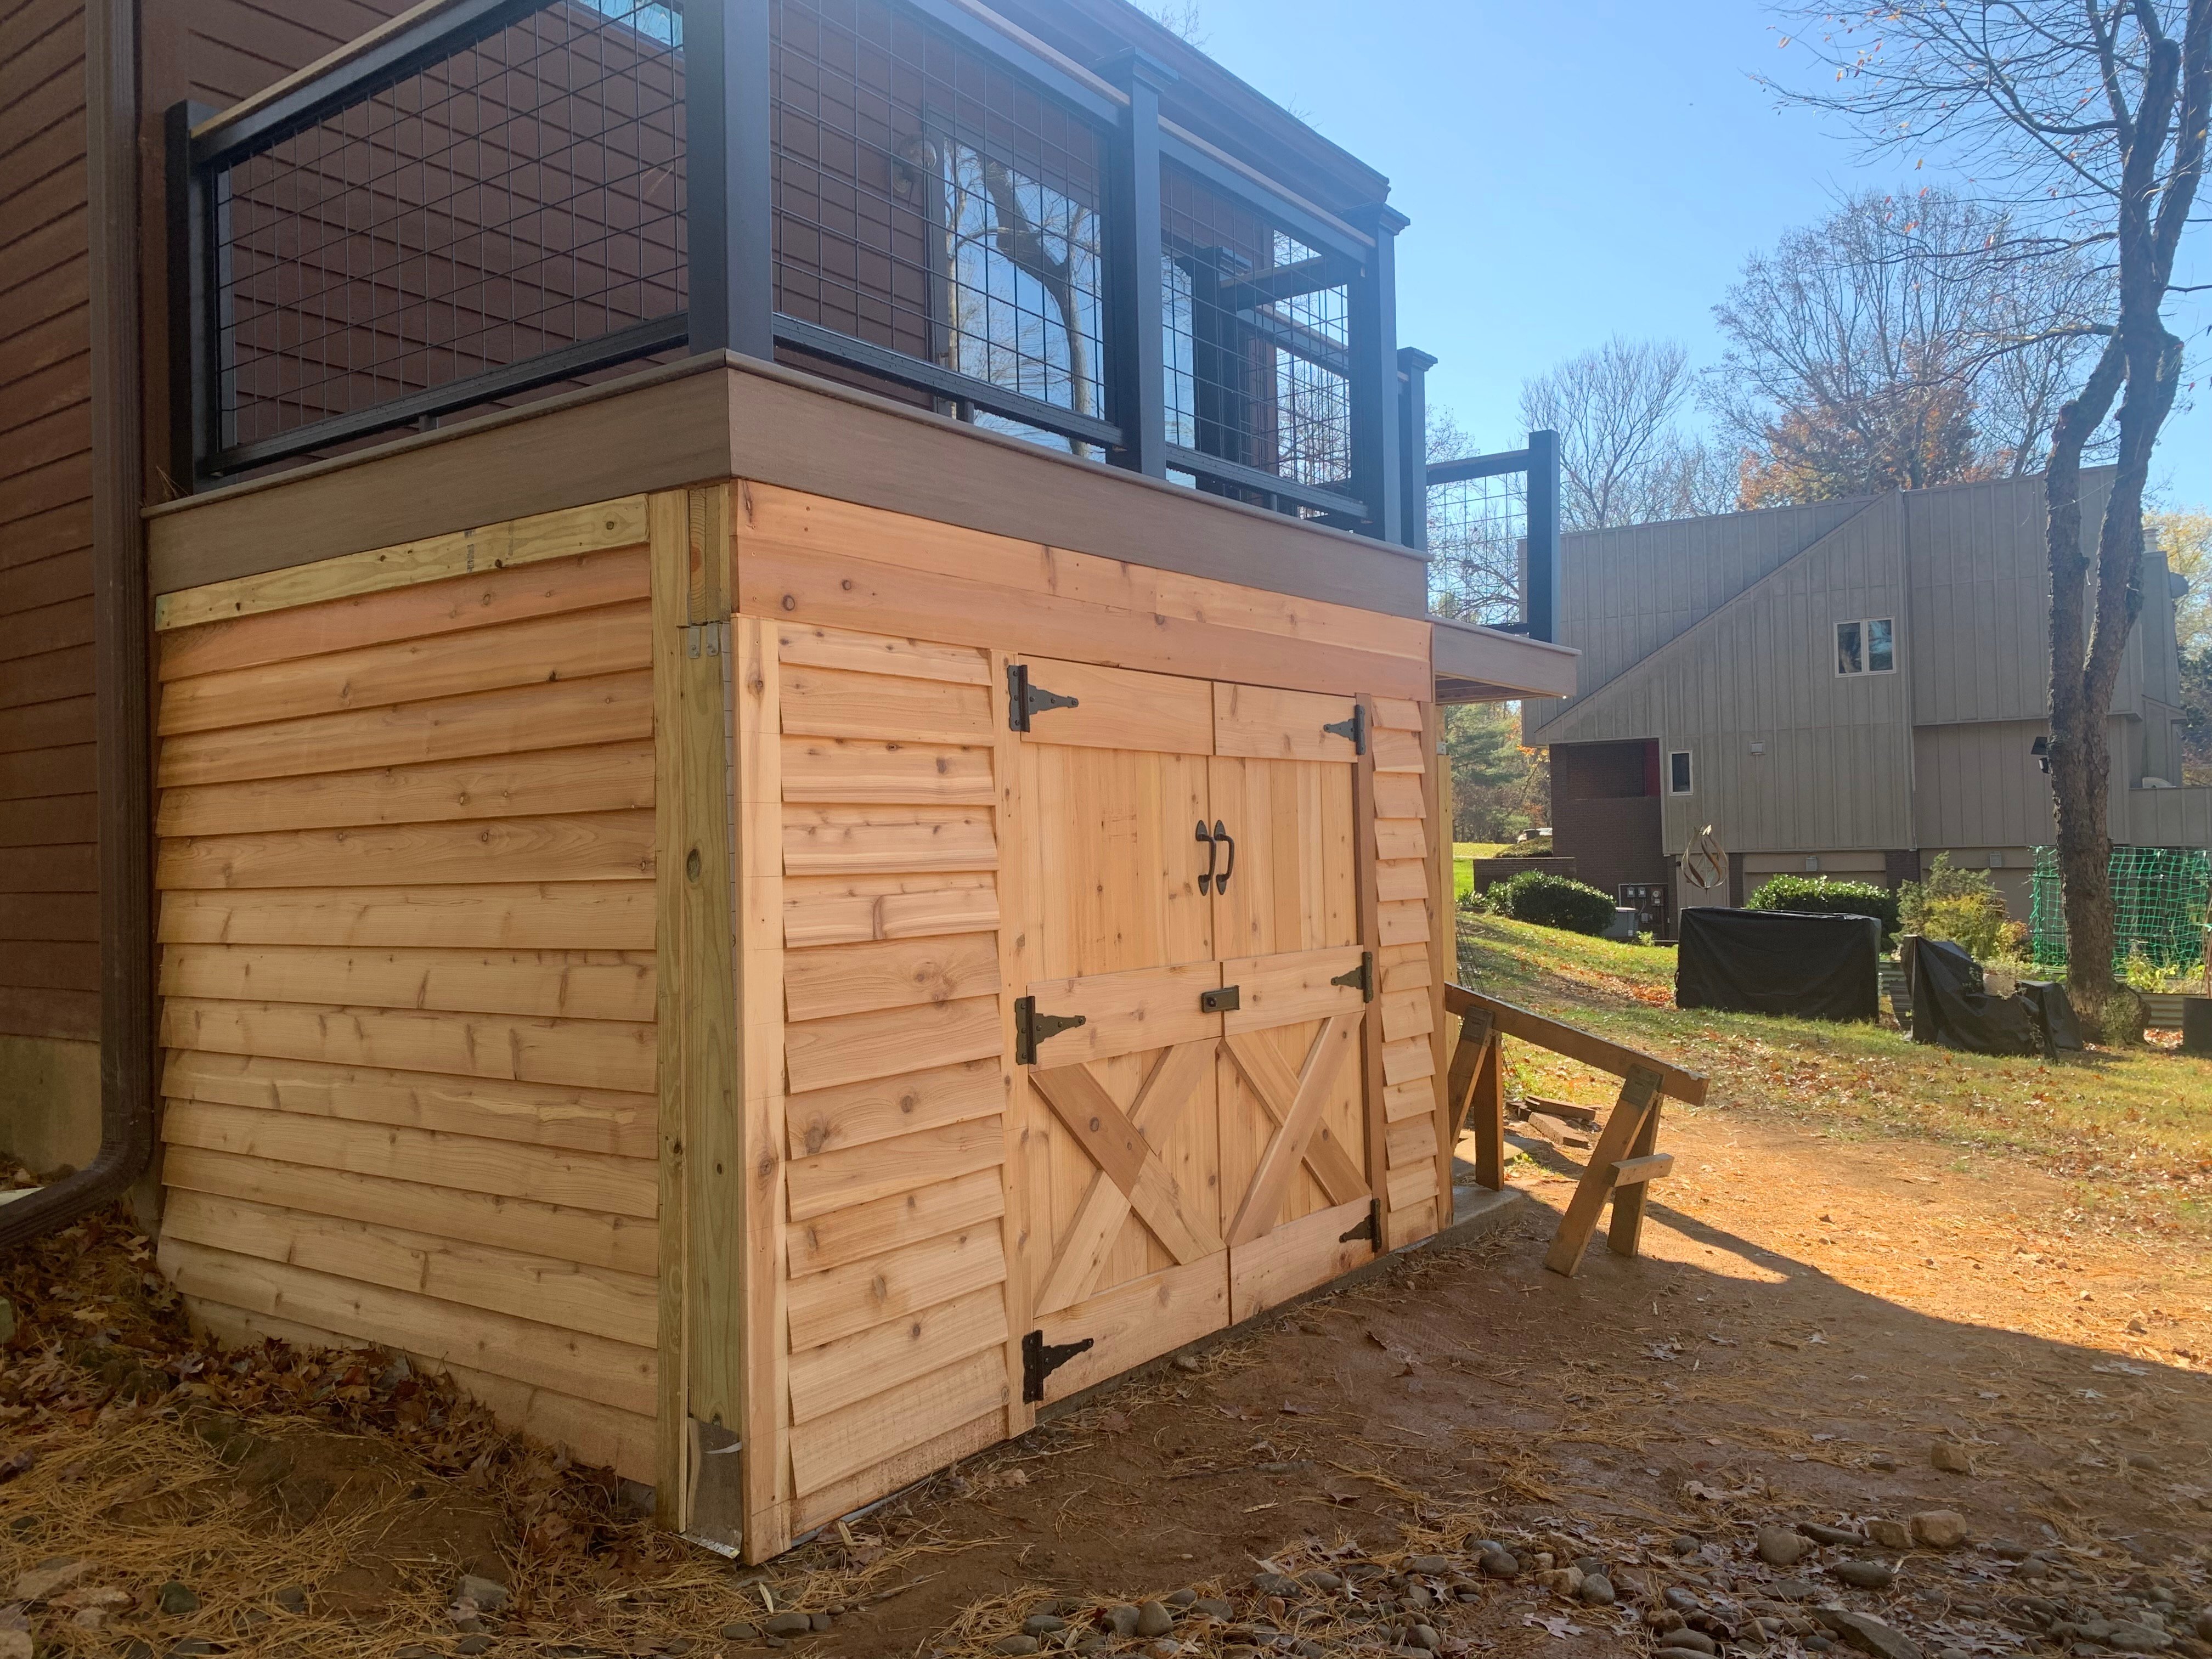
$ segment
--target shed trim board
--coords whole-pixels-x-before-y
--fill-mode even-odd
[[[283,514],[322,510],[322,485],[261,489],[227,576],[163,594],[158,620],[167,1179],[187,1216],[162,1253],[198,1315],[219,1329],[387,1345],[449,1371],[501,1413],[655,1486],[661,1519],[767,1558],[803,1533],[1030,1425],[1036,1409],[1431,1235],[1451,1218],[1437,1006],[1448,977],[1432,633],[1425,620],[989,532],[753,477],[653,489],[283,566],[298,538],[257,541]],[[1571,653],[1462,629],[1453,660],[1485,683],[1539,690]],[[1097,870],[1109,847],[1128,864],[1101,911]]]

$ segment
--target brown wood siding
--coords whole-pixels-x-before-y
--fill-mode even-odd
[[[0,16],[0,1034],[79,1039],[96,1038],[99,1023],[90,546],[91,440],[83,7],[75,0],[33,0]]]

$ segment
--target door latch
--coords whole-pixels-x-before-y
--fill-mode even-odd
[[[1358,989],[1362,993],[1363,1001],[1372,1002],[1375,994],[1372,951],[1362,951],[1359,965],[1328,981],[1331,985]]]
[[[1006,668],[1010,730],[1029,732],[1035,714],[1056,709],[1079,708],[1079,698],[1057,694],[1031,684],[1027,664],[1009,664]]]
[[[1370,1198],[1366,1218],[1340,1236],[1338,1242],[1347,1243],[1364,1239],[1380,1248],[1380,1200]]]
[[[1351,716],[1343,721],[1323,724],[1324,733],[1342,736],[1353,744],[1355,754],[1363,755],[1366,752],[1366,712],[1364,705],[1356,705]]]
[[[1201,992],[1200,1001],[1201,1012],[1212,1013],[1240,1011],[1241,1006],[1241,987],[1232,985]]]
[[[1036,1403],[1043,1401],[1045,1378],[1070,1360],[1094,1346],[1094,1339],[1085,1339],[1072,1344],[1056,1345],[1045,1343],[1042,1329],[1029,1332],[1022,1340],[1024,1403]]]
[[[1016,1063],[1029,1066],[1037,1063],[1037,1044],[1066,1030],[1084,1026],[1087,1022],[1085,1015],[1060,1016],[1038,1013],[1033,996],[1017,999],[1015,1005],[1016,1041]]]

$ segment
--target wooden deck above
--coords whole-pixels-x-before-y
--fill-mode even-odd
[[[1006,538],[1008,554],[1072,567],[1050,580],[1066,598],[1087,598],[1082,585],[1103,560],[1425,623],[1426,562],[1409,550],[1118,471],[742,356],[717,354],[149,509],[149,583],[156,596],[373,550],[392,550],[525,517],[732,477]],[[1573,654],[1510,635],[1439,625],[1437,670],[1477,696],[1558,695]]]

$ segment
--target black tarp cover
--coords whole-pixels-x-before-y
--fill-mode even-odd
[[[2081,1042],[2073,1012],[2062,985],[2042,981],[2027,982],[2008,997],[1989,993],[1979,965],[1966,951],[1952,942],[1908,935],[1901,941],[1899,957],[1911,1000],[1913,1042],[1992,1055],[2047,1055],[2057,1048],[2080,1048]]]
[[[1680,913],[1675,1006],[1845,1021],[1872,1021],[1878,1018],[1881,922],[1868,917],[1693,906]]]

